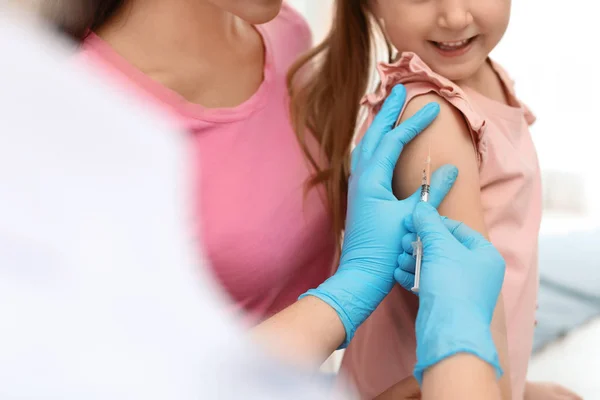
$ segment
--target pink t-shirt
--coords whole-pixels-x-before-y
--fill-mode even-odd
[[[272,22],[256,27],[263,39],[266,52],[264,80],[257,92],[240,106],[224,109],[209,109],[188,102],[176,93],[157,83],[132,66],[96,35],[90,35],[82,46],[81,60],[91,67],[99,66],[120,84],[166,112],[188,132],[197,163],[191,167],[196,174],[198,193],[196,214],[201,220],[202,245],[216,276],[233,299],[239,311],[246,311],[251,323],[259,321],[283,309],[295,301],[299,295],[323,282],[331,274],[336,246],[331,231],[331,222],[321,194],[312,189],[305,197],[304,185],[310,171],[289,120],[286,72],[295,59],[311,46],[311,35],[305,20],[285,3],[280,13]]]
[[[522,399],[533,338],[538,282],[538,236],[541,219],[541,180],[537,156],[528,127],[535,119],[529,110],[516,98],[512,81],[498,65],[491,63],[505,87],[510,105],[496,102],[468,88],[462,88],[432,71],[416,54],[406,53],[393,65],[384,64],[379,67],[382,84],[378,91],[365,97],[363,104],[367,106],[370,115],[364,125],[368,125],[395,84],[403,83],[407,90],[407,101],[425,93],[436,93],[462,113],[470,130],[479,162],[480,190],[485,222],[491,241],[504,257],[507,265],[504,284],[502,289],[505,305],[513,399]],[[355,383],[363,396],[370,399],[412,374],[415,362],[416,345],[414,327],[419,298],[396,286],[392,292],[358,331],[346,352],[343,362],[343,369]]]

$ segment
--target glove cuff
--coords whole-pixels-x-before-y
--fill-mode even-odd
[[[414,370],[414,375],[421,386],[424,371],[438,363],[454,355],[461,353],[469,353],[488,363],[495,369],[497,378],[501,377],[503,373],[501,368],[497,351],[492,338],[490,323],[476,305],[460,301],[456,299],[448,299],[444,301],[421,298],[416,324],[417,342],[417,363]]]
[[[309,290],[298,298],[299,300],[303,298],[308,296],[312,296],[318,298],[327,304],[335,310],[343,325],[346,333],[346,337],[344,341],[338,348],[338,350],[344,349],[348,346],[354,335],[356,331],[356,327],[349,316],[335,298],[330,295],[325,291],[321,290],[321,287]]]
[[[371,276],[364,276],[354,270],[340,267],[336,273],[321,284],[318,288],[310,290],[298,298],[300,299],[309,295],[320,299],[334,309],[338,315],[345,329],[346,334],[346,338],[344,342],[338,349],[345,349],[353,338],[357,329],[362,323],[372,312],[380,302],[379,298],[381,291],[374,283]],[[377,293],[377,299],[374,298],[374,293]]]
[[[363,271],[348,264],[340,267],[336,273],[324,282],[316,289],[312,289],[302,295],[299,299],[309,295],[319,298],[333,308],[337,313],[344,326],[346,333],[346,339],[339,349],[343,349],[347,347],[359,326],[368,318],[390,291],[394,284],[392,275],[388,281],[368,271]]]

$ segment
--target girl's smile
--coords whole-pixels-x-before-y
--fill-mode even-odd
[[[479,36],[477,35],[472,37],[465,39],[457,41],[428,41],[438,52],[440,54],[445,57],[458,57],[468,53],[472,46]]]

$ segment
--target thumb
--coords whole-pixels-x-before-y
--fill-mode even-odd
[[[489,243],[483,235],[476,231],[470,228],[462,222],[455,221],[451,219],[445,219],[443,222],[446,227],[453,236],[462,244],[469,249],[472,250],[478,247],[480,247]]]
[[[413,213],[413,224],[416,232],[421,238],[425,242],[433,236],[437,237],[446,236],[453,239],[453,238],[436,209],[430,204],[426,202],[419,202],[416,206]]]
[[[393,172],[398,159],[404,147],[408,143],[432,123],[439,113],[440,108],[437,103],[429,103],[411,117],[389,132],[381,141],[373,153],[372,162],[380,168],[382,173],[382,183],[391,190],[391,184]]]
[[[438,207],[452,188],[458,176],[458,170],[455,166],[447,164],[437,169],[432,175],[431,179],[429,199],[428,202],[435,207]],[[412,201],[416,202],[420,201],[421,193],[421,186],[408,198]]]

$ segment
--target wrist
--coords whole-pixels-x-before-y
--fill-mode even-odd
[[[494,369],[498,378],[502,377],[502,370],[500,366],[498,355],[492,336],[490,326],[490,321],[485,314],[475,305],[461,300],[455,299],[441,301],[423,296],[420,300],[420,304],[416,322],[417,342],[417,363],[413,372],[420,384],[425,370],[452,356],[462,353],[470,354],[491,365]]]
[[[363,271],[357,268],[351,268],[341,265],[337,272],[315,289],[312,289],[299,297],[313,296],[318,298],[335,310],[343,325],[346,332],[346,338],[340,349],[346,348],[352,339],[357,329],[371,314],[391,289],[394,283],[384,284],[382,278],[371,273]]]
[[[321,300],[335,310],[345,330],[345,339],[338,349],[344,349],[348,346],[361,322],[354,322],[357,318],[356,313],[352,313],[351,310],[347,311],[347,305],[356,304],[352,288],[352,277],[338,269],[338,271],[315,289],[311,289],[299,297],[299,300],[307,296],[312,296]]]
[[[349,344],[357,328],[353,323],[351,318],[347,314],[343,308],[334,297],[330,296],[327,292],[320,289],[320,288],[309,290],[298,298],[300,300],[310,297],[318,299],[335,311],[343,327],[344,333],[344,337],[337,349],[345,349]]]

